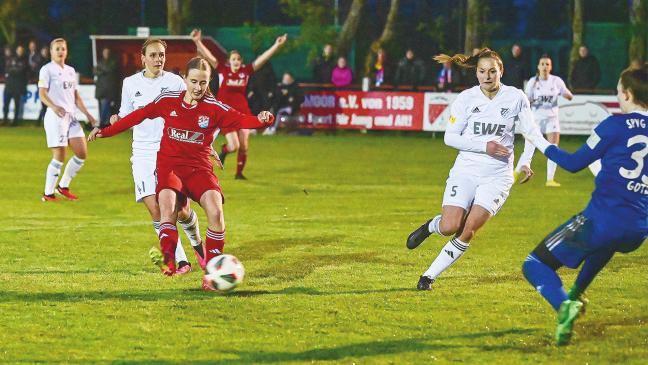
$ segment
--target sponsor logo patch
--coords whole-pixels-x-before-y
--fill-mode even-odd
[[[167,132],[170,138],[182,142],[198,144],[202,144],[204,141],[204,134],[200,132],[179,129],[171,127],[167,127]]]
[[[198,126],[201,128],[207,128],[209,124],[209,117],[205,116],[199,116],[198,119]]]

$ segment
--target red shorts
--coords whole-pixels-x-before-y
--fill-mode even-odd
[[[163,189],[171,189],[182,195],[180,198],[181,202],[180,206],[183,206],[182,200],[188,198],[200,203],[200,199],[205,192],[209,190],[214,190],[218,191],[224,203],[224,197],[217,178],[211,170],[207,169],[188,166],[176,166],[164,167],[158,166],[156,171],[157,177],[156,195]]]

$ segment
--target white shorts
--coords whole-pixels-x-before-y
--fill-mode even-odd
[[[466,174],[456,174],[451,170],[450,175],[446,183],[442,206],[456,206],[464,209],[468,211],[472,205],[478,205],[487,210],[493,217],[499,211],[508,197],[511,188],[514,182],[513,176],[502,175],[486,177],[482,177]]]
[[[546,118],[538,119],[536,120],[542,133],[542,134],[555,133],[560,133],[560,128],[559,119],[554,117],[550,118]]]
[[[68,141],[69,139],[78,137],[85,138],[85,135],[79,121],[77,121],[71,113],[66,113],[64,117],[59,117],[52,109],[48,108],[44,117],[44,126],[48,148],[59,147],[64,147],[68,146]]]
[[[143,198],[156,194],[156,185],[157,181],[156,174],[156,162],[157,152],[149,156],[131,156],[132,171],[135,187],[135,198],[136,202],[142,202]]]

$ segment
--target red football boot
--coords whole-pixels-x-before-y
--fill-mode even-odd
[[[42,198],[40,199],[44,202],[56,202],[60,200],[53,194],[49,195],[43,194]]]
[[[76,195],[71,192],[70,192],[69,188],[65,188],[58,186],[57,185],[56,191],[60,194],[67,198],[69,200],[77,200],[78,198]]]

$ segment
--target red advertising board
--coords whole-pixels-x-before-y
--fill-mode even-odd
[[[300,112],[304,119],[304,127],[319,128],[362,129],[387,130],[407,130],[420,131],[423,127],[423,116],[424,94],[412,92],[373,92],[351,91],[321,91],[306,93],[304,102]]]

